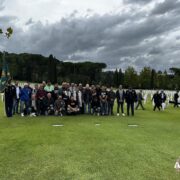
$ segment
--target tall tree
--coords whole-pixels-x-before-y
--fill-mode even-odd
[[[141,88],[146,89],[150,89],[151,87],[151,74],[152,76],[151,71],[152,71],[150,67],[144,67],[140,73],[139,78],[139,83]]]
[[[130,86],[134,88],[137,88],[139,86],[138,77],[137,73],[133,67],[128,67],[125,72],[124,79],[125,88],[126,86],[128,88]]]

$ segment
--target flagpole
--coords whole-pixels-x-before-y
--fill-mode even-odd
[[[4,91],[3,95],[4,109],[4,116],[6,116],[6,102],[5,97],[5,93]],[[5,51],[3,51],[3,67],[5,64]]]

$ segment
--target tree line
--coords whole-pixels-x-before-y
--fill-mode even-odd
[[[144,67],[139,73],[134,68],[130,66],[124,71],[121,69],[117,69],[114,71],[106,71],[105,68],[107,67],[105,63],[81,62],[74,63],[72,62],[64,62],[59,60],[52,55],[45,57],[41,55],[37,54],[32,54],[24,53],[22,54],[6,53],[6,60],[9,66],[10,71],[11,75],[14,80],[19,80],[33,82],[41,82],[44,80],[49,80],[53,83],[57,82],[62,83],[63,81],[80,83],[87,84],[85,83],[96,84],[102,84],[108,86],[118,87],[120,83],[126,88],[130,86],[134,88],[147,89],[170,89],[172,90],[180,88],[180,68],[175,68],[173,67],[169,69],[170,74],[165,71],[157,71],[149,67]],[[0,52],[0,67],[2,67],[2,52]]]

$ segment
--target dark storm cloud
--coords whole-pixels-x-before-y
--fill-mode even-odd
[[[154,14],[158,15],[167,13],[176,11],[176,10],[180,9],[180,1],[176,0],[165,0],[165,1],[161,3],[157,3],[155,7],[152,11],[152,14]]]
[[[14,33],[12,37],[9,41],[3,40],[0,46],[2,46],[6,49],[12,52],[26,52],[42,54],[46,56],[52,54],[61,60],[83,61],[86,60],[105,62],[108,66],[108,68],[125,68],[132,65],[139,70],[144,66],[150,66],[157,69],[164,69],[178,64],[180,54],[178,41],[176,45],[174,42],[179,40],[178,31],[180,24],[180,14],[176,13],[176,15],[170,13],[168,16],[156,16],[149,11],[149,15],[147,17],[147,12],[135,10],[136,11],[117,14],[108,14],[100,15],[96,14],[92,16],[83,16],[85,17],[71,15],[53,24],[43,24],[40,22],[35,22],[30,18],[25,24],[26,29],[25,31],[20,27],[14,24]],[[15,23],[17,19],[14,17],[0,17],[3,23],[10,24]],[[174,12],[171,4],[170,7],[166,12]],[[163,4],[156,4],[156,6],[153,10],[157,9]],[[165,12],[165,11],[156,11],[157,12]],[[177,0],[175,4],[177,5]]]

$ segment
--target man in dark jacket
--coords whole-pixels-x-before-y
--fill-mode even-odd
[[[174,107],[178,107],[178,102],[179,94],[178,96],[179,92],[180,91],[176,91],[176,93],[174,95]]]
[[[134,104],[137,100],[137,98],[136,91],[130,87],[126,92],[125,99],[126,99],[127,107],[127,114],[129,117],[129,111],[131,108],[131,113],[133,117],[134,115]]]
[[[10,79],[5,89],[4,96],[5,94],[5,109],[7,117],[12,117],[13,113],[13,101],[16,97],[16,89],[14,85],[12,85]]]
[[[122,85],[119,85],[119,89],[116,91],[117,105],[117,116],[119,116],[119,110],[121,106],[121,112],[123,116],[125,116],[124,111],[124,104],[125,96],[125,92],[122,87]]]
[[[139,106],[139,104],[144,111],[145,109],[143,105],[142,102],[144,100],[142,94],[142,90],[140,90],[137,94],[137,103],[136,110],[137,110]]]
[[[110,90],[107,91],[107,95],[108,107],[108,115],[114,115],[113,111],[114,103],[116,97],[116,93],[113,91],[113,87],[111,87]]]
[[[30,96],[31,92],[29,88],[28,89],[28,85],[29,84],[25,83],[23,88],[21,89],[20,94],[20,107],[21,115],[23,118],[24,114],[28,115],[30,112],[30,98],[31,100]]]
[[[156,92],[153,96],[152,100],[154,100],[154,106],[153,110],[155,111],[157,107],[158,108],[160,112],[161,102],[161,97],[158,90],[157,92],[156,90]]]

